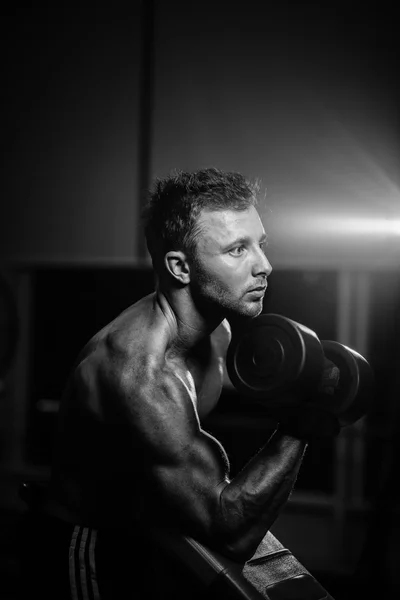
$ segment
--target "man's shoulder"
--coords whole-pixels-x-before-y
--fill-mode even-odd
[[[104,334],[98,343],[92,359],[95,366],[103,371],[121,375],[141,376],[142,378],[148,373],[150,377],[154,371],[163,367],[165,359],[165,345],[162,334],[157,328],[148,323],[138,322],[127,322],[123,327],[112,328]]]
[[[132,377],[136,374],[143,375],[147,369],[155,365],[159,366],[164,358],[167,340],[162,327],[153,317],[149,308],[150,298],[145,298],[129,307],[94,335],[82,350],[77,359],[74,370],[77,376],[100,377],[102,381],[109,379],[115,381],[129,373]]]
[[[156,401],[160,394],[160,390],[171,391],[172,370],[165,364],[165,354],[157,349],[157,342],[150,334],[142,339],[136,333],[136,339],[130,337],[126,338],[117,332],[111,331],[101,337],[97,342],[92,342],[92,346],[75,366],[65,390],[66,401],[71,407],[77,403],[90,407],[90,411],[101,417],[106,419],[118,413],[122,406],[131,407],[129,413],[132,417],[148,407],[157,405]]]

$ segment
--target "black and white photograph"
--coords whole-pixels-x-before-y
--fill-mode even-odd
[[[399,24],[395,2],[323,1],[133,0],[128,3],[83,4],[7,3],[1,10],[0,369],[0,599],[7,600],[343,600],[400,598],[400,501],[396,466],[400,460],[400,153]]]

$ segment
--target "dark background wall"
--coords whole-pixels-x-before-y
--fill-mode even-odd
[[[130,15],[98,13],[92,16],[46,11],[39,7],[28,11],[16,9],[15,14],[2,19],[2,56],[3,76],[2,147],[4,156],[2,181],[1,250],[4,255],[31,261],[40,260],[105,260],[134,257],[136,252],[139,97],[141,50],[141,20],[140,3],[132,2]]]
[[[140,2],[130,3],[129,12],[119,7],[108,12],[100,8],[93,14],[56,13],[39,8],[16,9],[2,18],[2,134],[3,162],[0,255],[29,260],[117,261],[137,259],[139,251],[138,214],[144,145],[142,136],[144,119],[151,116],[151,126],[146,129],[151,147],[148,165],[148,177],[164,175],[172,168],[193,168],[209,165],[238,170],[260,179],[267,192],[264,217],[272,238],[271,253],[277,265],[305,261],[344,264],[351,260],[364,265],[377,258],[394,260],[381,238],[362,239],[318,237],[318,228],[305,231],[315,212],[327,217],[399,218],[399,183],[398,94],[397,85],[398,45],[393,4],[388,2],[363,4],[359,2],[262,2],[253,0],[240,8],[228,2],[203,1],[200,6],[176,0],[166,3],[155,1],[153,15],[154,30],[153,61],[146,83],[151,83],[144,113],[141,106],[143,21],[146,15]],[[142,4],[148,11],[153,2]]]

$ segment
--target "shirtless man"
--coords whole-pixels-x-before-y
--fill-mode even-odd
[[[210,168],[191,173],[181,172],[157,183],[144,214],[146,238],[157,278],[156,291],[132,305],[94,336],[81,352],[71,373],[61,405],[57,445],[46,512],[75,528],[69,546],[79,553],[71,570],[83,570],[78,557],[89,556],[93,589],[103,598],[107,596],[94,581],[92,551],[95,545],[95,533],[103,531],[137,532],[138,526],[170,524],[235,560],[244,561],[251,557],[291,493],[307,444],[302,437],[279,427],[242,471],[231,479],[227,455],[219,442],[202,429],[202,421],[216,406],[222,389],[225,357],[231,336],[229,323],[234,319],[252,319],[261,313],[271,266],[265,254],[266,235],[257,210],[256,190],[243,176]]]

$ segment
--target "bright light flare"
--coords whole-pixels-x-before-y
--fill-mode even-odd
[[[285,232],[292,237],[310,239],[323,237],[337,239],[344,237],[365,238],[387,240],[400,237],[400,219],[397,219],[368,216],[358,216],[341,214],[331,215],[325,213],[317,215],[303,212],[299,214],[292,211],[291,213],[281,214],[275,219],[275,223],[276,231]]]
[[[396,220],[377,218],[361,218],[337,217],[313,218],[311,217],[308,222],[308,228],[312,228],[313,230],[322,234],[373,236],[383,237],[390,236],[400,236],[400,219]]]

